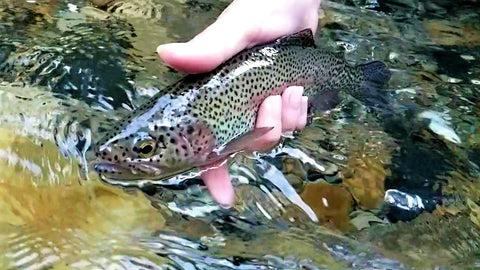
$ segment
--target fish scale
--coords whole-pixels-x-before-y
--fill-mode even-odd
[[[373,96],[364,94],[370,92],[374,94],[386,84],[391,74],[383,63],[376,61],[352,67],[341,56],[315,47],[311,30],[304,30],[292,35],[281,38],[271,43],[257,46],[243,51],[230,59],[211,72],[203,74],[189,75],[161,91],[148,102],[134,111],[121,123],[106,134],[105,138],[98,143],[95,150],[98,158],[93,167],[102,177],[125,180],[152,179],[163,179],[199,166],[203,166],[227,158],[232,154],[242,150],[256,138],[267,132],[267,129],[254,129],[259,106],[268,96],[281,94],[288,86],[303,86],[310,100],[322,99],[322,93],[330,91],[344,91],[360,99]]]

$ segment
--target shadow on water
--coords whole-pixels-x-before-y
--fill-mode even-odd
[[[479,135],[480,51],[480,30],[474,22],[480,20],[480,4],[476,1],[368,0],[328,1],[321,12],[317,43],[344,53],[349,62],[360,63],[373,59],[384,59],[393,75],[385,95],[390,102],[388,108],[371,108],[351,97],[345,97],[338,106],[313,118],[311,126],[273,151],[254,158],[237,156],[230,166],[237,193],[234,207],[224,210],[213,202],[198,179],[137,188],[112,186],[101,182],[82,165],[91,159],[90,146],[115,121],[181,76],[160,63],[153,52],[159,43],[188,40],[216,18],[229,1],[163,1],[159,0],[109,1],[76,1],[0,1],[0,254],[0,268],[13,269],[75,268],[176,269],[384,269],[447,267],[468,267],[478,265],[480,213],[480,139]]]

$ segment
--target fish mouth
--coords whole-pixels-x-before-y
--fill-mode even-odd
[[[139,183],[151,183],[162,184],[163,182],[168,183],[172,178],[187,179],[198,176],[193,172],[193,176],[181,174],[190,173],[194,167],[178,169],[176,170],[162,170],[161,168],[155,167],[149,164],[137,163],[125,163],[121,164],[112,162],[109,162],[102,160],[92,162],[91,167],[98,173],[101,180],[108,183],[123,185],[135,185]],[[176,177],[180,175],[183,176]]]
[[[97,161],[92,163],[93,170],[97,172],[104,181],[104,179],[115,180],[129,180],[152,179],[157,179],[162,178],[160,169],[147,164],[122,164],[110,162],[102,161]]]

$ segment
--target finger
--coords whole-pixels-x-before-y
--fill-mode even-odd
[[[298,118],[297,121],[296,129],[299,130],[303,130],[301,129],[305,128],[307,122],[308,108],[308,97],[306,96],[302,96],[301,101],[300,113]]]
[[[273,129],[271,130],[256,141],[253,144],[250,148],[250,150],[255,151],[264,151],[268,150],[273,147],[277,144],[281,137],[282,131],[282,124],[281,120],[282,110],[282,97],[277,95],[268,97],[264,100],[260,106],[257,117],[256,127],[273,127]]]
[[[177,70],[193,74],[207,72],[215,68],[227,59],[228,59],[244,48],[246,41],[243,35],[232,35],[231,33],[227,35],[223,29],[221,29],[215,33],[211,30],[207,29],[196,37],[196,38],[186,43],[174,43],[162,45],[157,48],[157,52],[167,65]],[[218,39],[221,37],[227,38],[228,42]]]
[[[215,68],[227,59],[249,46],[250,29],[255,29],[256,27],[251,20],[246,21],[244,17],[248,13],[247,6],[240,3],[243,1],[235,1],[228,7],[224,11],[215,22],[187,43],[174,43],[162,45],[157,48],[157,52],[166,64],[178,70],[190,73],[198,73],[207,72]]]
[[[282,36],[294,33],[309,27],[315,32],[318,22],[318,12],[319,0],[302,1],[298,2],[291,0],[279,4],[274,0],[243,0],[234,2],[228,6],[215,22],[187,43],[174,43],[162,45],[157,48],[157,52],[166,64],[178,70],[190,73],[201,73],[210,71],[245,48],[270,41]]]
[[[230,207],[233,205],[234,197],[234,189],[230,179],[228,168],[226,163],[222,164],[218,163],[209,168],[201,168],[202,170],[205,169],[205,170],[201,175],[202,180],[203,178],[204,183],[212,197],[217,203],[224,207]]]
[[[283,92],[282,97],[282,132],[287,132],[295,130],[297,126],[298,119],[300,115],[301,111],[302,99],[303,91],[304,91],[303,87],[293,86],[294,87],[289,87]]]

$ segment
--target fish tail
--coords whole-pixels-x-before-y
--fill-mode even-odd
[[[356,91],[354,97],[365,103],[365,105],[369,106],[378,107],[383,107],[388,104],[387,98],[386,91],[384,91],[386,85],[390,79],[391,73],[387,66],[383,62],[379,61],[371,61],[357,65],[357,70],[360,74],[361,81],[360,82],[360,91]]]
[[[384,88],[386,84],[387,84],[391,77],[391,73],[386,64],[380,61],[369,61],[371,62],[363,63],[357,66],[362,71],[363,75],[365,87],[377,87]]]

